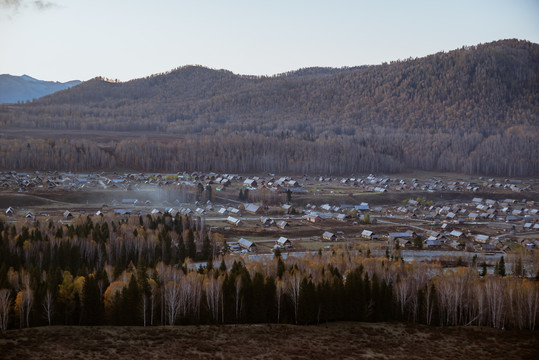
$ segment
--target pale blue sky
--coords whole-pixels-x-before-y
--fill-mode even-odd
[[[154,0],[150,1],[128,0],[0,0],[0,73],[25,74],[44,80],[68,81],[74,79],[87,80],[98,75],[124,81],[166,71],[183,65],[198,64],[217,69],[227,69],[240,74],[269,75],[312,66],[356,66],[421,56],[501,39],[516,38],[539,43],[539,0],[484,0],[364,1],[224,0]]]

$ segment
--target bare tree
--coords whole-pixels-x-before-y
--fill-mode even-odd
[[[222,277],[215,278],[211,273],[206,280],[204,284],[206,295],[206,300],[208,309],[212,317],[215,321],[219,321],[219,306],[222,296]]]
[[[408,302],[410,295],[410,281],[407,279],[402,279],[396,284],[395,289],[395,294],[400,305],[401,313],[404,317],[405,313],[405,308]]]
[[[276,282],[276,289],[277,309],[277,322],[280,323],[281,306],[283,293],[284,294],[286,291],[286,285],[284,281],[279,279]]]
[[[172,326],[175,322],[178,315],[180,311],[181,302],[180,293],[180,282],[181,278],[180,273],[181,270],[172,269],[171,273],[171,277],[169,281],[165,283],[164,295],[164,299],[166,308],[166,312],[168,323]]]
[[[159,289],[158,285],[156,281],[152,279],[149,279],[148,284],[149,282],[150,290],[150,325],[154,326],[153,325],[154,323],[155,303],[158,298],[159,294],[158,295]]]
[[[299,301],[300,294],[301,280],[301,275],[298,270],[292,270],[292,273],[286,277],[288,284],[286,290],[293,304],[294,309],[295,321],[296,325],[298,323]]]
[[[488,276],[485,280],[485,293],[487,302],[487,306],[489,318],[491,325],[496,328],[500,328],[504,326],[503,325],[504,295],[505,281],[497,276]]]
[[[539,306],[539,290],[538,285],[534,283],[526,280],[525,285],[525,289],[526,293],[525,297],[526,303],[528,322],[528,329],[532,330],[535,329],[537,314]]]
[[[47,290],[42,304],[44,311],[44,315],[48,322],[49,327],[51,324],[53,311],[54,301],[52,292],[49,290]]]
[[[0,331],[4,332],[7,328],[8,321],[9,319],[10,303],[11,303],[10,299],[11,295],[9,290],[7,289],[0,289]]]

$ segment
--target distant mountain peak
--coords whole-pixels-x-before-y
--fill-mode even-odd
[[[0,75],[0,103],[12,103],[29,101],[72,87],[82,82],[78,80],[75,80],[64,83],[55,81],[45,81],[34,78],[26,74],[19,76],[15,76],[7,74]]]

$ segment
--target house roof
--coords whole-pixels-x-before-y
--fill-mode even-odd
[[[398,238],[410,238],[414,235],[412,233],[408,232],[396,232],[392,233],[389,233],[389,237]]]
[[[228,218],[227,216],[227,221],[235,224],[239,224],[241,221],[239,219],[229,216]]]
[[[490,236],[478,234],[474,236],[477,241],[481,241],[485,242],[488,241],[489,237]]]
[[[249,212],[255,213],[260,210],[260,206],[253,204],[248,204],[245,208],[246,211]]]
[[[277,225],[278,226],[282,228],[286,227],[287,225],[288,227],[288,223],[284,220],[282,220],[278,222]]]
[[[243,238],[240,238],[240,240],[238,240],[238,244],[242,247],[246,249],[250,249],[251,247],[256,246],[253,242],[250,241]]]
[[[285,237],[280,237],[277,241],[277,242],[279,245],[283,245],[283,247],[286,243],[290,243],[290,240]]]

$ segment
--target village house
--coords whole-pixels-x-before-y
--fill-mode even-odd
[[[479,214],[475,212],[471,212],[468,216],[469,220],[475,221],[479,218]]]
[[[259,214],[263,213],[263,211],[262,207],[259,206],[254,204],[247,204],[245,207],[245,211],[252,214]]]
[[[335,241],[336,239],[337,238],[335,234],[325,231],[322,236],[323,240],[331,241]]]
[[[13,207],[12,209],[11,205],[10,208],[9,206],[5,212],[5,214],[9,216],[13,215],[15,211]]]
[[[271,218],[262,216],[261,218],[260,216],[260,222],[264,225],[268,225],[268,226],[273,224],[273,220]]]
[[[257,249],[256,245],[252,242],[243,238],[240,238],[240,240],[238,240],[238,244],[241,248],[250,252],[255,252]]]
[[[426,247],[429,249],[437,249],[441,248],[441,240],[437,238],[432,236],[426,239]]]
[[[374,235],[373,231],[367,230],[363,230],[361,234],[361,238],[362,237],[366,239],[373,240],[371,239],[375,236]]]
[[[236,226],[240,226],[242,222],[241,221],[241,220],[230,216],[228,217],[227,218],[227,222],[231,224]]]
[[[404,239],[410,239],[416,236],[416,233],[414,232],[392,232],[394,233],[389,233],[388,236],[391,239],[403,238]]]
[[[276,244],[285,248],[291,248],[292,246],[292,244],[290,240],[285,237],[281,237],[277,240]]]
[[[411,248],[412,246],[412,242],[410,240],[402,238],[398,238],[395,240],[399,247],[404,248]]]
[[[284,210],[286,214],[290,214],[294,212],[294,210],[292,206],[288,204],[285,204],[280,207]]]
[[[170,208],[166,211],[173,217],[174,217],[179,214],[179,209],[171,208]]]
[[[478,234],[474,235],[474,237],[475,241],[481,243],[485,244],[488,243],[489,239],[489,236],[485,235]]]
[[[496,247],[494,245],[490,244],[481,244],[481,250],[484,252],[492,252],[496,251]]]
[[[277,222],[277,226],[282,229],[284,230],[285,229],[291,226],[284,220],[280,220],[282,221]]]
[[[463,233],[462,232],[457,230],[454,230],[450,232],[449,235],[450,236],[454,238],[461,238],[463,237]]]
[[[322,221],[322,218],[317,214],[310,214],[306,215],[306,220],[313,223],[317,223]]]
[[[447,241],[447,245],[452,248],[460,251],[463,250],[464,250],[465,246],[464,244],[456,240],[452,240],[448,242]]]
[[[331,210],[331,206],[328,204],[324,204],[320,206],[321,209],[325,211],[329,211]]]
[[[244,185],[248,187],[255,188],[256,188],[258,184],[256,180],[254,179],[247,179],[244,181]]]

